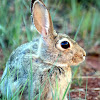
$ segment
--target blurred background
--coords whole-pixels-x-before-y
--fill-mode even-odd
[[[80,46],[81,46],[86,50],[87,54],[87,56],[85,62],[79,66],[75,67],[72,67],[73,72],[74,74],[73,83],[70,91],[69,98],[80,98],[90,100],[100,100],[100,0],[43,0],[50,12],[54,25],[55,30],[58,32],[65,33],[78,42]],[[37,35],[38,35],[36,30],[32,24],[31,17],[31,12],[30,8],[31,4],[31,0],[0,0],[0,77],[1,77],[7,61],[12,51],[22,44],[32,40]]]

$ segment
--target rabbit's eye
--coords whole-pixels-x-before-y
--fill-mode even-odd
[[[64,41],[62,42],[61,43],[61,47],[64,49],[66,49],[70,47],[70,46],[69,42],[65,41]]]

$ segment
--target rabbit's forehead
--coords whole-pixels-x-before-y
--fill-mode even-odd
[[[67,35],[62,33],[58,33],[57,36],[58,38],[59,36],[59,39],[67,38],[71,38]]]
[[[59,42],[59,40],[62,40],[72,42],[74,42],[68,35],[64,34],[58,34],[57,38]]]

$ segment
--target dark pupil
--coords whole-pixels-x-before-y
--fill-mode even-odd
[[[61,44],[61,47],[65,49],[69,48],[70,46],[69,42],[65,41],[64,40]]]

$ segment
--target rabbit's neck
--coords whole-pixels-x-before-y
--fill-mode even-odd
[[[44,60],[40,58],[41,59],[43,63],[54,66],[60,66],[62,68],[66,68],[71,67],[67,64],[59,64],[61,63],[54,61],[56,62],[51,62]]]
[[[67,64],[60,64],[59,62],[55,62],[55,64],[53,65],[59,66],[65,68],[65,67],[69,67],[69,65]]]

